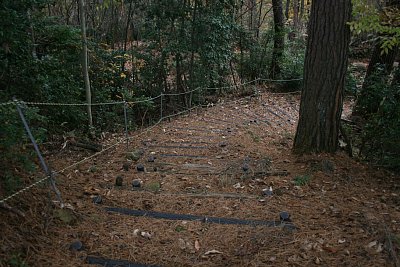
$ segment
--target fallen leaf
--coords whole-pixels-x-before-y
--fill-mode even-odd
[[[195,248],[197,251],[200,250],[200,244],[198,240],[196,240],[195,243]]]
[[[377,247],[376,252],[379,253],[383,251],[383,249],[384,245],[381,243],[379,243]]]
[[[209,255],[222,254],[223,254],[223,253],[217,250],[209,250],[211,251],[206,251],[208,252],[204,253],[205,256]]]
[[[324,246],[323,248],[324,250],[332,253],[335,253],[339,250],[336,248],[328,246]]]
[[[243,186],[239,183],[237,183],[232,186],[236,189],[242,189],[245,187]]]
[[[186,248],[186,242],[181,238],[179,238],[178,241],[178,246],[181,248],[179,249],[185,250]]]
[[[139,229],[135,229],[133,232],[133,233],[134,236],[138,236],[138,233],[141,231]]]
[[[299,261],[300,259],[300,257],[299,256],[295,254],[295,255],[290,256],[287,260],[289,263],[293,263]]]
[[[141,232],[141,236],[145,238],[150,239],[152,237],[150,233],[146,232]]]
[[[377,241],[376,240],[371,242],[366,246],[369,248],[371,248],[377,245]]]

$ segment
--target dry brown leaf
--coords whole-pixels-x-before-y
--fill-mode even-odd
[[[198,240],[196,240],[195,243],[195,248],[198,252],[200,249],[200,244]]]
[[[211,251],[207,251],[205,254],[204,252],[204,256],[211,255],[219,254],[223,254],[224,253],[217,250],[209,250]]]

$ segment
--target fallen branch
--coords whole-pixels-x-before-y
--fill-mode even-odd
[[[78,147],[90,150],[96,152],[100,152],[102,150],[102,146],[98,144],[91,143],[86,143],[75,141],[71,141],[68,143],[72,146]]]
[[[272,176],[285,176],[289,175],[289,172],[286,170],[275,170],[271,171],[262,171],[256,172],[253,174],[257,175]]]
[[[21,211],[17,209],[12,207],[5,203],[0,203],[0,208],[1,208],[16,214],[22,217],[25,217],[25,214]]]

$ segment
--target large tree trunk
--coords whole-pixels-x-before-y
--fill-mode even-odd
[[[304,88],[302,92],[300,110],[300,116],[294,143],[294,152],[298,153],[327,152],[336,152],[338,145],[338,137],[340,121],[342,111],[343,91],[347,67],[348,51],[350,36],[350,32],[347,23],[350,19],[351,15],[351,0],[320,0],[318,1],[312,1],[310,21],[309,23],[307,47],[305,58],[304,75]]]
[[[86,95],[87,109],[88,117],[89,131],[91,131],[93,126],[92,112],[91,107],[91,92],[89,76],[88,69],[88,51],[87,47],[86,30],[86,25],[84,7],[84,0],[79,0],[80,18],[80,20],[82,35],[83,48],[82,53],[82,68],[85,86]]]
[[[273,79],[277,78],[281,72],[281,67],[280,65],[284,50],[284,28],[283,15],[282,0],[272,0],[274,20],[274,45],[270,73],[270,77]]]

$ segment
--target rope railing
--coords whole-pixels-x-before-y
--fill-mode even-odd
[[[163,115],[162,112],[159,120],[154,124],[145,128],[137,134],[128,136],[127,126],[125,129],[126,133],[125,137],[115,143],[104,148],[100,151],[95,153],[57,171],[53,171],[52,174],[60,174],[102,154],[117,146],[134,138],[137,138],[151,130],[160,124],[166,119],[172,118],[199,108],[210,107],[207,105],[203,104],[199,104],[194,106],[170,115]],[[164,96],[178,96],[192,93],[201,90],[215,90],[231,88],[248,85],[263,80],[276,81],[278,82],[283,80],[273,80],[256,78],[257,79],[239,84],[229,86],[217,87],[210,87],[206,88],[198,87],[190,91],[179,93],[161,93],[160,95],[147,99],[135,101],[122,101],[114,102],[92,103],[91,106],[112,105],[118,105],[123,104],[125,109],[127,105],[130,105],[148,102],[161,98],[161,101]],[[87,106],[87,103],[68,103],[34,102],[28,102],[17,100],[1,103],[0,106],[15,105],[22,105],[27,106],[31,105],[54,106]],[[15,197],[52,178],[51,174],[23,188],[0,200],[0,204],[4,203]],[[234,99],[236,100],[227,101],[219,104],[236,103],[242,99]],[[243,99],[248,99],[246,98],[257,96],[257,92],[253,94],[242,98]],[[293,79],[297,81],[302,79]],[[162,101],[161,102],[161,111],[162,109]]]
[[[29,105],[33,105],[38,106],[42,105],[42,106],[46,105],[47,106],[89,106],[87,105],[94,106],[113,105],[123,104],[125,102],[121,101],[117,102],[112,102],[94,103],[89,104],[85,103],[63,103],[45,102],[33,102],[17,101],[20,102],[22,104]]]
[[[258,81],[281,82],[300,81],[304,78],[284,79],[276,79],[259,78],[246,82],[227,86],[217,87],[198,87],[189,91],[178,93],[162,93],[154,97],[142,100],[132,101],[121,101],[111,102],[91,103],[90,106],[113,105],[117,105],[126,103],[130,105],[148,102],[155,100],[163,96],[176,96],[188,94],[201,90],[217,90],[235,88],[243,86],[254,83]],[[35,102],[18,100],[17,102],[22,104],[29,105],[35,105],[40,106],[38,105],[57,106],[87,106],[87,103],[68,103],[46,102]],[[6,102],[0,103],[0,106],[13,105],[17,104],[13,101]]]
[[[0,106],[15,105],[15,102],[13,101],[8,101],[10,102],[6,102],[0,103]]]

